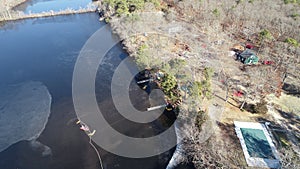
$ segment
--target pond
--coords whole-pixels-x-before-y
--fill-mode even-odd
[[[98,21],[98,16],[94,12],[89,14],[71,15],[24,20],[6,23],[0,30],[0,47],[1,51],[0,64],[0,85],[16,84],[29,81],[38,81],[43,83],[48,89],[52,97],[51,112],[48,122],[45,129],[37,140],[51,149],[52,154],[46,157],[41,155],[40,150],[31,147],[29,141],[21,141],[0,152],[0,163],[1,169],[19,168],[22,169],[53,169],[60,168],[69,169],[80,168],[91,169],[100,168],[99,163],[95,152],[89,144],[89,139],[85,133],[79,130],[79,126],[75,124],[76,120],[76,116],[72,100],[72,76],[75,62],[82,47],[90,36],[97,30],[106,24]],[[121,121],[118,125],[113,126],[123,133],[135,137],[149,137],[165,130],[157,121],[149,124],[140,125],[129,123],[122,116],[118,115],[112,103],[109,89],[113,71],[122,60],[128,56],[122,49],[122,45],[118,44],[108,52],[105,61],[99,69],[96,84],[96,93],[98,102],[100,107],[105,110],[105,116],[110,122]],[[98,147],[104,163],[104,168],[113,168],[120,169],[133,168],[156,169],[165,168],[174,151],[174,149],[153,157],[136,159],[121,157],[110,153]],[[147,93],[138,91],[138,86],[133,82],[131,86],[132,90],[130,94],[133,104],[136,102],[137,108],[142,110],[149,105]],[[104,33],[111,34],[108,28]]]
[[[81,8],[85,8],[90,5],[92,5],[92,0],[30,0],[14,8],[16,10],[22,11],[25,13],[36,13],[52,11],[59,11],[67,9],[70,9],[77,10]]]

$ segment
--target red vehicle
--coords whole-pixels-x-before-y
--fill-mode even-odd
[[[262,64],[267,65],[271,65],[275,63],[276,62],[265,60],[262,62]]]
[[[247,43],[246,48],[251,49],[255,48],[254,47],[253,45],[249,44],[248,45]]]

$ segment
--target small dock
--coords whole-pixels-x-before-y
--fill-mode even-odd
[[[166,107],[165,103],[164,105],[155,106],[153,107],[147,108],[147,111],[157,110],[158,109]]]

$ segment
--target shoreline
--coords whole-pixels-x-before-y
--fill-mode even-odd
[[[89,13],[95,12],[95,9],[85,8],[87,9],[72,10],[74,9],[68,9],[56,12],[52,11],[39,13],[29,14],[25,14],[22,12],[15,12],[12,14],[7,14],[7,17],[9,18],[2,17],[4,18],[0,18],[0,23],[3,22],[11,21],[15,21],[25,19],[39,18],[44,17],[50,17],[62,15],[70,15],[74,14]]]
[[[6,0],[6,4],[4,4],[0,5],[0,12],[4,11],[5,10],[14,10],[12,9],[26,2],[27,1],[29,0]]]
[[[63,15],[76,14],[82,13],[95,12],[95,9],[93,9],[78,11],[70,9],[67,9],[67,10],[56,12],[49,12],[33,14],[26,14],[19,12],[14,13],[16,14],[15,17],[11,17],[5,20],[3,20],[4,22],[7,21],[14,21],[24,19],[30,19],[34,18],[47,17]],[[119,28],[120,24],[118,27],[117,23],[115,24],[110,24],[111,29],[114,33],[120,37],[122,37],[122,32],[114,31],[114,30]],[[127,41],[123,42],[122,45],[126,48],[125,50],[129,55],[133,52],[130,52],[130,43]],[[169,162],[172,162],[171,161],[176,154],[178,147],[176,147],[176,149],[172,154],[171,159],[169,159]],[[175,166],[182,164],[185,161],[177,161],[176,159]],[[159,16],[157,17],[160,17],[164,15],[160,12],[156,11]],[[179,151],[184,151],[182,152],[189,151],[184,149],[186,148],[178,148],[182,150]],[[179,136],[177,132],[176,133],[176,137],[178,138]],[[115,19],[117,18],[113,16],[111,19]],[[0,21],[1,23],[1,18]],[[128,27],[127,29],[129,29]]]
[[[28,19],[45,17],[49,17],[63,15],[70,15],[75,14],[88,13],[95,12],[97,7],[99,6],[99,3],[98,2],[92,3],[93,5],[86,6],[85,8],[77,9],[77,10],[70,8],[65,9],[58,11],[48,11],[36,13],[33,13],[27,14],[22,11],[17,10],[13,10],[16,8],[20,5],[27,2],[28,0],[11,1],[9,0],[8,4],[6,4],[2,6],[0,6],[0,23],[6,22],[9,21],[15,21],[24,19]]]

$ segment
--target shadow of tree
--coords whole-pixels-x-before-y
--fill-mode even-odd
[[[292,113],[290,113],[277,109],[277,110],[281,116],[285,119],[288,124],[297,125],[299,129],[300,125],[299,127],[300,123],[300,120],[297,116]]]
[[[262,123],[266,122],[270,122],[270,123],[278,125],[278,124],[271,120],[264,117],[258,117],[257,116],[256,121]]]
[[[287,94],[295,96],[300,97],[300,87],[292,84],[284,83],[283,87],[282,88],[286,93],[287,91]]]
[[[237,137],[234,129],[234,127],[235,129],[234,124],[230,124],[226,123],[217,122],[218,127],[222,130],[222,136],[225,138],[229,139],[231,142],[236,143],[237,143],[238,137]]]
[[[224,101],[226,101],[226,99],[225,99],[222,97],[216,94],[213,96],[215,96]],[[234,104],[227,100],[227,103],[228,103],[233,106],[239,108],[239,106]],[[237,102],[234,98],[228,97],[235,101]]]
[[[277,109],[278,113],[285,119],[280,121],[284,124],[284,125],[289,136],[290,137],[293,139],[289,140],[295,144],[298,144],[300,141],[300,120],[298,116],[292,113],[285,112]]]
[[[243,109],[251,113],[257,113],[264,114],[268,112],[268,109],[266,105],[267,105],[267,102],[263,101],[260,102],[256,104],[245,103]]]
[[[292,144],[298,145],[300,141],[300,122],[299,118],[295,115],[291,113],[288,113],[278,109],[276,109],[280,115],[283,119],[277,119],[280,121],[274,121],[261,117],[257,118],[257,121],[262,122],[267,122],[271,123],[268,126],[270,130],[269,130],[272,134],[273,135],[276,142],[274,142],[276,146],[276,147],[280,147],[289,145],[289,143],[294,143]]]
[[[222,130],[221,135],[222,140],[223,147],[221,151],[228,151],[226,152],[222,152],[226,154],[223,158],[224,161],[225,159],[227,164],[228,163],[234,168],[236,167],[241,168],[245,168],[246,164],[247,166],[245,158],[241,158],[243,157],[243,152],[240,144],[239,139],[236,134],[234,124],[225,123],[219,122],[217,122],[218,127]]]

